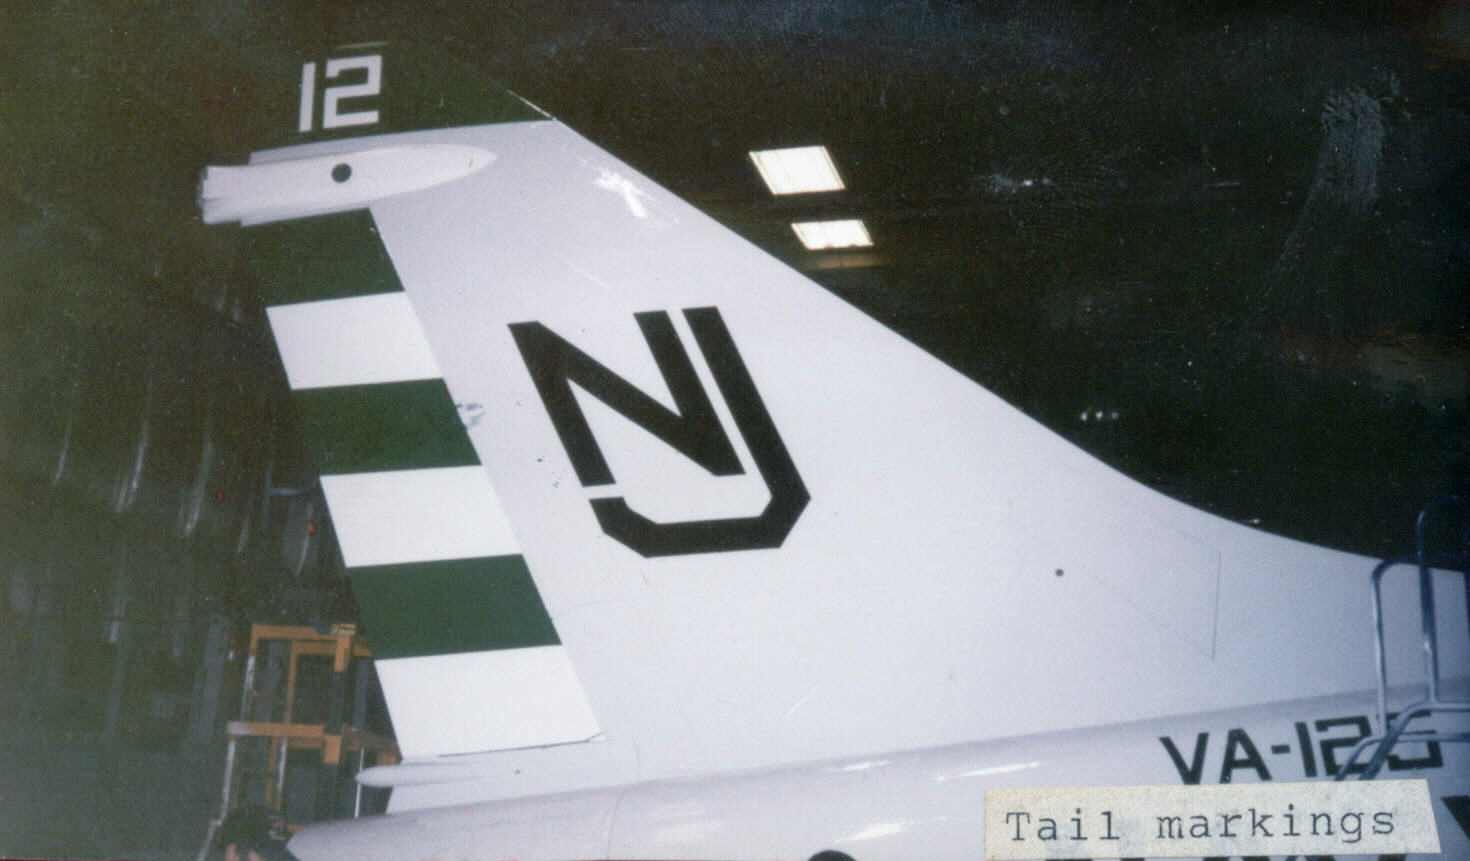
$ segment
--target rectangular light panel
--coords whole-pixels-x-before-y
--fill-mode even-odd
[[[793,223],[792,227],[799,239],[808,250],[818,250],[871,247],[873,243],[864,223],[859,219]]]
[[[805,147],[752,151],[750,155],[763,179],[774,195],[781,195],[844,190],[845,187],[825,146]]]

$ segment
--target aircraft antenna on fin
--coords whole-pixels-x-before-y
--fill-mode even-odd
[[[205,224],[239,222],[246,226],[363,208],[375,201],[452,182],[482,170],[494,161],[493,154],[474,147],[439,144],[424,144],[405,147],[387,147],[237,167],[208,167],[200,183],[199,202]]]

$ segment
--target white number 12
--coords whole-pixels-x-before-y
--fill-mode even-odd
[[[379,121],[379,112],[375,109],[343,112],[338,109],[342,99],[376,96],[381,94],[382,60],[380,54],[328,60],[325,65],[325,78],[329,81],[337,79],[344,71],[359,70],[365,71],[365,80],[357,84],[341,84],[325,87],[323,92],[322,129],[375,124]],[[314,123],[317,63],[308,61],[302,68],[300,101],[298,115],[298,132],[312,132]]]

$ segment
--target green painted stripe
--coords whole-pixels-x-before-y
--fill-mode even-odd
[[[363,209],[252,227],[246,234],[251,245],[250,256],[266,305],[271,306],[401,291],[402,287],[370,212]]]
[[[478,465],[478,459],[445,383],[439,379],[302,390],[292,393],[298,405],[307,444],[315,456],[320,473],[324,475]]]
[[[368,640],[378,658],[410,657],[555,645],[560,642],[521,555],[504,556],[349,569],[351,580]]]

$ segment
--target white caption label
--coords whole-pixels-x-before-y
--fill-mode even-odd
[[[1437,853],[1440,849],[1427,782],[1423,780],[1238,784],[1210,786],[1065,787],[991,790],[985,797],[985,858],[989,861],[1139,857],[1159,858],[1217,856]]]

